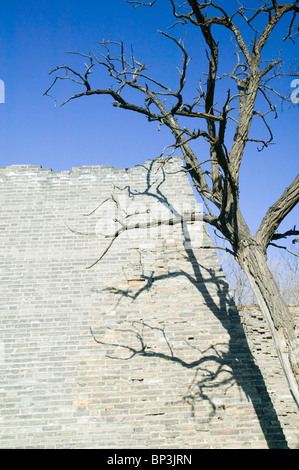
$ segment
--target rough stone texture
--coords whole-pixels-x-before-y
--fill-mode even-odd
[[[179,171],[182,161],[175,157],[164,167],[160,161],[149,161],[132,169],[120,170],[102,166],[75,168],[71,171],[55,172],[35,166],[13,166],[0,168],[0,243],[1,247],[0,390],[0,448],[179,448],[298,448],[298,414],[289,392],[266,328],[257,311],[241,311],[242,322],[230,298],[227,284],[214,250],[201,248],[212,244],[205,228],[201,221],[126,231],[117,238],[104,258],[88,270],[111,241],[105,234],[114,232],[116,218],[131,222],[164,219],[198,207],[186,174]]]

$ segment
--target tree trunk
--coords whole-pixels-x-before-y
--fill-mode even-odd
[[[298,362],[299,348],[294,325],[293,320],[288,308],[283,299],[276,283],[266,261],[266,256],[261,247],[254,239],[242,243],[237,254],[237,258],[249,281],[263,314],[269,326],[277,351],[282,367],[286,376],[291,393],[299,409],[299,371]]]

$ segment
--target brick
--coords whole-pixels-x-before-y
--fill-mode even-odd
[[[0,168],[0,244],[1,248],[0,385],[1,412],[0,443],[1,448],[239,448],[296,447],[298,443],[298,413],[289,392],[266,325],[257,309],[237,311],[227,294],[228,287],[216,254],[213,250],[200,250],[200,243],[211,245],[208,233],[200,221],[188,226],[192,249],[187,254],[184,247],[185,237],[180,225],[158,227],[154,229],[125,232],[115,241],[104,259],[87,270],[98,258],[110,241],[102,234],[113,217],[119,216],[114,203],[104,201],[109,198],[114,187],[120,203],[132,222],[138,221],[135,211],[149,209],[143,219],[169,216],[171,207],[177,212],[199,207],[186,174],[178,171],[183,163],[179,157],[169,160],[170,171],[163,175],[160,164],[151,161],[127,170],[101,166],[76,168],[70,171],[56,172],[36,166],[20,165]]]

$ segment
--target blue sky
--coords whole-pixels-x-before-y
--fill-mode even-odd
[[[180,64],[180,55],[172,43],[157,33],[157,29],[166,31],[172,21],[171,10],[166,0],[158,0],[156,7],[134,9],[123,0],[109,1],[93,0],[72,0],[32,1],[12,0],[1,5],[0,79],[5,82],[5,103],[0,104],[0,132],[1,138],[0,165],[32,164],[55,170],[70,170],[73,166],[94,165],[112,165],[117,168],[133,166],[159,155],[165,146],[172,143],[171,135],[163,130],[158,133],[156,124],[149,124],[146,119],[131,112],[111,107],[111,99],[104,97],[88,97],[73,101],[62,107],[55,107],[52,99],[42,96],[51,83],[50,70],[59,65],[72,63],[82,67],[82,60],[66,55],[65,51],[78,51],[87,54],[90,50],[97,51],[97,41],[104,39],[121,40],[129,46],[133,44],[135,56],[151,66],[151,72],[156,79],[160,76],[174,86],[178,77],[176,66]],[[243,210],[250,227],[254,233],[265,212],[290,183],[298,172],[298,105],[291,106],[283,105],[278,119],[271,121],[275,144],[262,152],[257,152],[255,143],[248,146],[241,172],[241,201]],[[168,32],[179,38],[182,33],[187,44],[191,44],[192,58],[190,69],[190,84],[197,85],[206,53],[197,44],[195,30],[188,31],[179,27]],[[56,88],[58,105],[75,91],[79,91],[65,82]],[[289,42],[284,45],[283,56],[291,63],[298,53],[298,47]],[[297,207],[281,226],[281,230],[287,230],[297,223],[299,214]],[[287,24],[283,24],[268,48],[271,58],[277,56],[277,42]],[[282,92],[293,91],[290,87],[291,79],[286,77],[277,84]],[[222,36],[224,63],[229,63],[227,36]],[[100,72],[92,77],[98,88],[104,79]],[[196,150],[206,158],[205,147],[198,144]],[[220,4],[231,7],[232,3],[225,0]]]

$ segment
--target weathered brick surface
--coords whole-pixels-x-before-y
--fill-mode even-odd
[[[135,222],[164,217],[198,207],[186,175],[180,171],[181,159],[174,159],[165,168],[158,162],[150,162],[125,171],[107,167],[83,167],[60,173],[34,166],[13,166],[0,169],[1,322],[0,353],[0,408],[0,448],[259,448],[298,447],[298,416],[266,329],[258,314],[241,312],[248,340],[228,292],[228,288],[215,252],[200,247],[211,243],[204,226],[199,222],[177,225],[127,231],[118,238],[102,261],[87,269],[100,255],[111,240],[103,235],[114,231],[114,225],[108,222],[121,215],[123,220]],[[124,212],[115,214],[116,204],[110,198],[112,191]],[[250,353],[248,341],[255,358]]]

